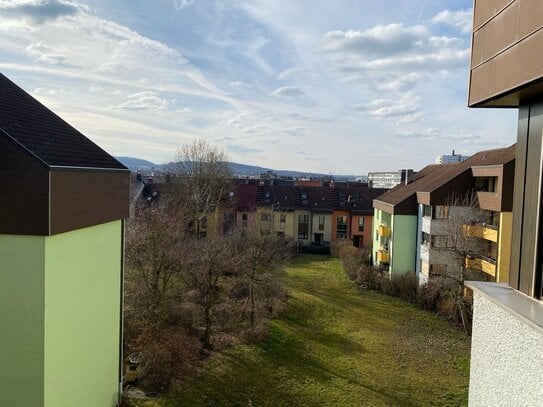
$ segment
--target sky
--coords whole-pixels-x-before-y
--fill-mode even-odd
[[[455,152],[468,155],[481,150],[508,146],[516,142],[516,110],[466,108],[473,0],[216,0],[0,0],[0,71],[113,155],[139,157],[158,163],[173,161],[180,147],[200,137],[223,149],[231,161],[273,168],[340,174],[364,174],[370,171],[417,169],[434,162],[436,155]]]

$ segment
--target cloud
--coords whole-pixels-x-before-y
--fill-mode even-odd
[[[229,86],[233,87],[244,88],[252,88],[253,86],[254,85],[241,81],[231,81],[230,83],[229,81]]]
[[[306,93],[304,91],[296,87],[284,86],[286,87],[281,87],[273,91],[270,95],[278,97],[299,98],[303,97]]]
[[[298,74],[306,71],[306,69],[302,67],[294,67],[283,70],[278,76],[277,79],[281,80],[285,80],[290,78]]]
[[[128,96],[128,100],[116,107],[116,109],[122,110],[133,111],[138,111],[152,109],[161,110],[166,109],[170,106],[168,101],[157,96],[156,93],[150,92],[142,92],[134,94]]]
[[[0,2],[0,14],[8,16],[16,17],[30,20],[35,23],[42,24],[48,21],[57,19],[61,17],[75,15],[80,11],[80,6],[72,2],[56,0],[10,0]]]
[[[195,3],[195,0],[176,0],[174,4],[175,8],[179,10],[183,9],[190,6]]]
[[[378,25],[370,29],[363,31],[357,31],[353,30],[345,31],[333,31],[327,32],[324,36],[324,49],[331,52],[352,52],[379,57],[409,53],[419,47],[419,43],[425,39],[428,35],[428,31],[424,26],[418,25],[410,27],[406,27],[401,24],[396,23],[387,25]]]
[[[435,24],[440,24],[452,27],[457,29],[463,33],[467,33],[471,32],[472,27],[473,9],[469,9],[467,10],[457,10],[459,11],[443,10],[436,15],[429,21]]]
[[[294,126],[296,127],[288,128],[283,128],[279,130],[279,132],[284,133],[291,136],[300,136],[306,133],[307,133],[307,128],[300,126]]]
[[[386,99],[377,99],[373,100],[367,105],[358,104],[353,106],[354,110],[367,112],[371,116],[382,119],[399,118],[405,121],[412,121],[420,116],[419,106],[420,98],[410,93],[405,93],[398,100]]]
[[[430,30],[431,26],[419,24],[411,26],[395,23],[386,25],[378,25],[366,30],[332,31],[328,32],[323,36],[322,49],[331,58],[333,66],[340,74],[344,81],[359,83],[374,91],[403,91],[412,89],[424,80],[438,72],[448,72],[454,70],[466,68],[469,58],[469,49],[461,38],[440,35],[436,35]]]
[[[259,148],[252,147],[238,144],[230,144],[226,149],[227,151],[238,154],[245,155],[264,152],[263,151],[263,150]]]

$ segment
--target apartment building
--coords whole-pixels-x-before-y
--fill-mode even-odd
[[[518,108],[518,123],[512,229],[509,281],[505,283],[467,282],[466,286],[473,290],[474,310],[470,368],[469,406],[487,406],[540,405],[543,398],[543,302],[543,278],[541,238],[543,232],[540,220],[543,209],[542,189],[543,147],[541,141],[543,129],[543,90],[541,86],[543,67],[541,52],[543,44],[543,6],[542,2],[518,0],[494,2],[475,0],[474,10],[469,95],[469,107]]]
[[[452,150],[452,154],[450,155],[438,155],[435,160],[435,164],[448,164],[459,163],[469,158],[469,156],[465,156],[461,155],[455,153],[455,150]]]
[[[406,169],[402,170],[395,171],[373,172],[368,172],[368,183],[374,188],[379,188],[390,189],[403,182],[408,178],[414,175],[413,169]]]
[[[479,152],[461,163],[433,167],[432,176],[417,187],[417,201],[419,205],[419,220],[420,261],[417,268],[420,284],[424,283],[432,276],[461,273],[463,268],[470,270],[471,277],[480,280],[504,282],[508,280],[510,252],[515,153],[515,145],[504,149],[497,149]]]
[[[121,369],[122,349],[122,283],[124,220],[129,214],[129,193],[130,173],[123,165],[0,73],[0,158],[1,186],[7,197],[0,202],[0,322],[2,332],[0,336],[0,390],[1,404],[8,406],[116,406],[122,387]]]
[[[443,165],[428,165],[407,183],[401,184],[375,199],[373,255],[374,264],[383,266],[394,274],[415,271],[419,277],[420,284],[424,284],[431,277],[448,274],[457,275],[467,268],[474,278],[492,281],[506,281],[508,277],[508,267],[510,252],[515,145],[507,148],[483,151],[460,163]]]
[[[408,272],[415,272],[417,268],[418,251],[417,246],[418,218],[417,185],[428,179],[435,166],[430,165],[424,168],[410,179],[379,196],[373,200],[374,213],[373,222],[373,231],[372,258],[375,265],[383,267],[393,275]]]

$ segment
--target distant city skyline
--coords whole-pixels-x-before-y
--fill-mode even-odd
[[[462,155],[513,144],[516,137],[516,111],[472,110],[466,108],[472,0],[380,0],[329,2],[322,1],[246,0],[242,1],[164,0],[75,1],[63,0],[0,0],[0,71],[113,155],[139,157],[159,164],[174,160],[178,147],[200,136],[224,149],[231,161],[271,168],[290,168],[310,172],[354,174],[410,168],[417,170],[433,162],[436,156],[452,149]]]

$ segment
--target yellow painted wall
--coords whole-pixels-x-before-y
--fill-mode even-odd
[[[509,281],[510,258],[511,248],[512,226],[512,212],[502,212],[500,215],[500,222],[498,242],[498,249],[497,270],[496,281],[501,282],[508,283]]]

